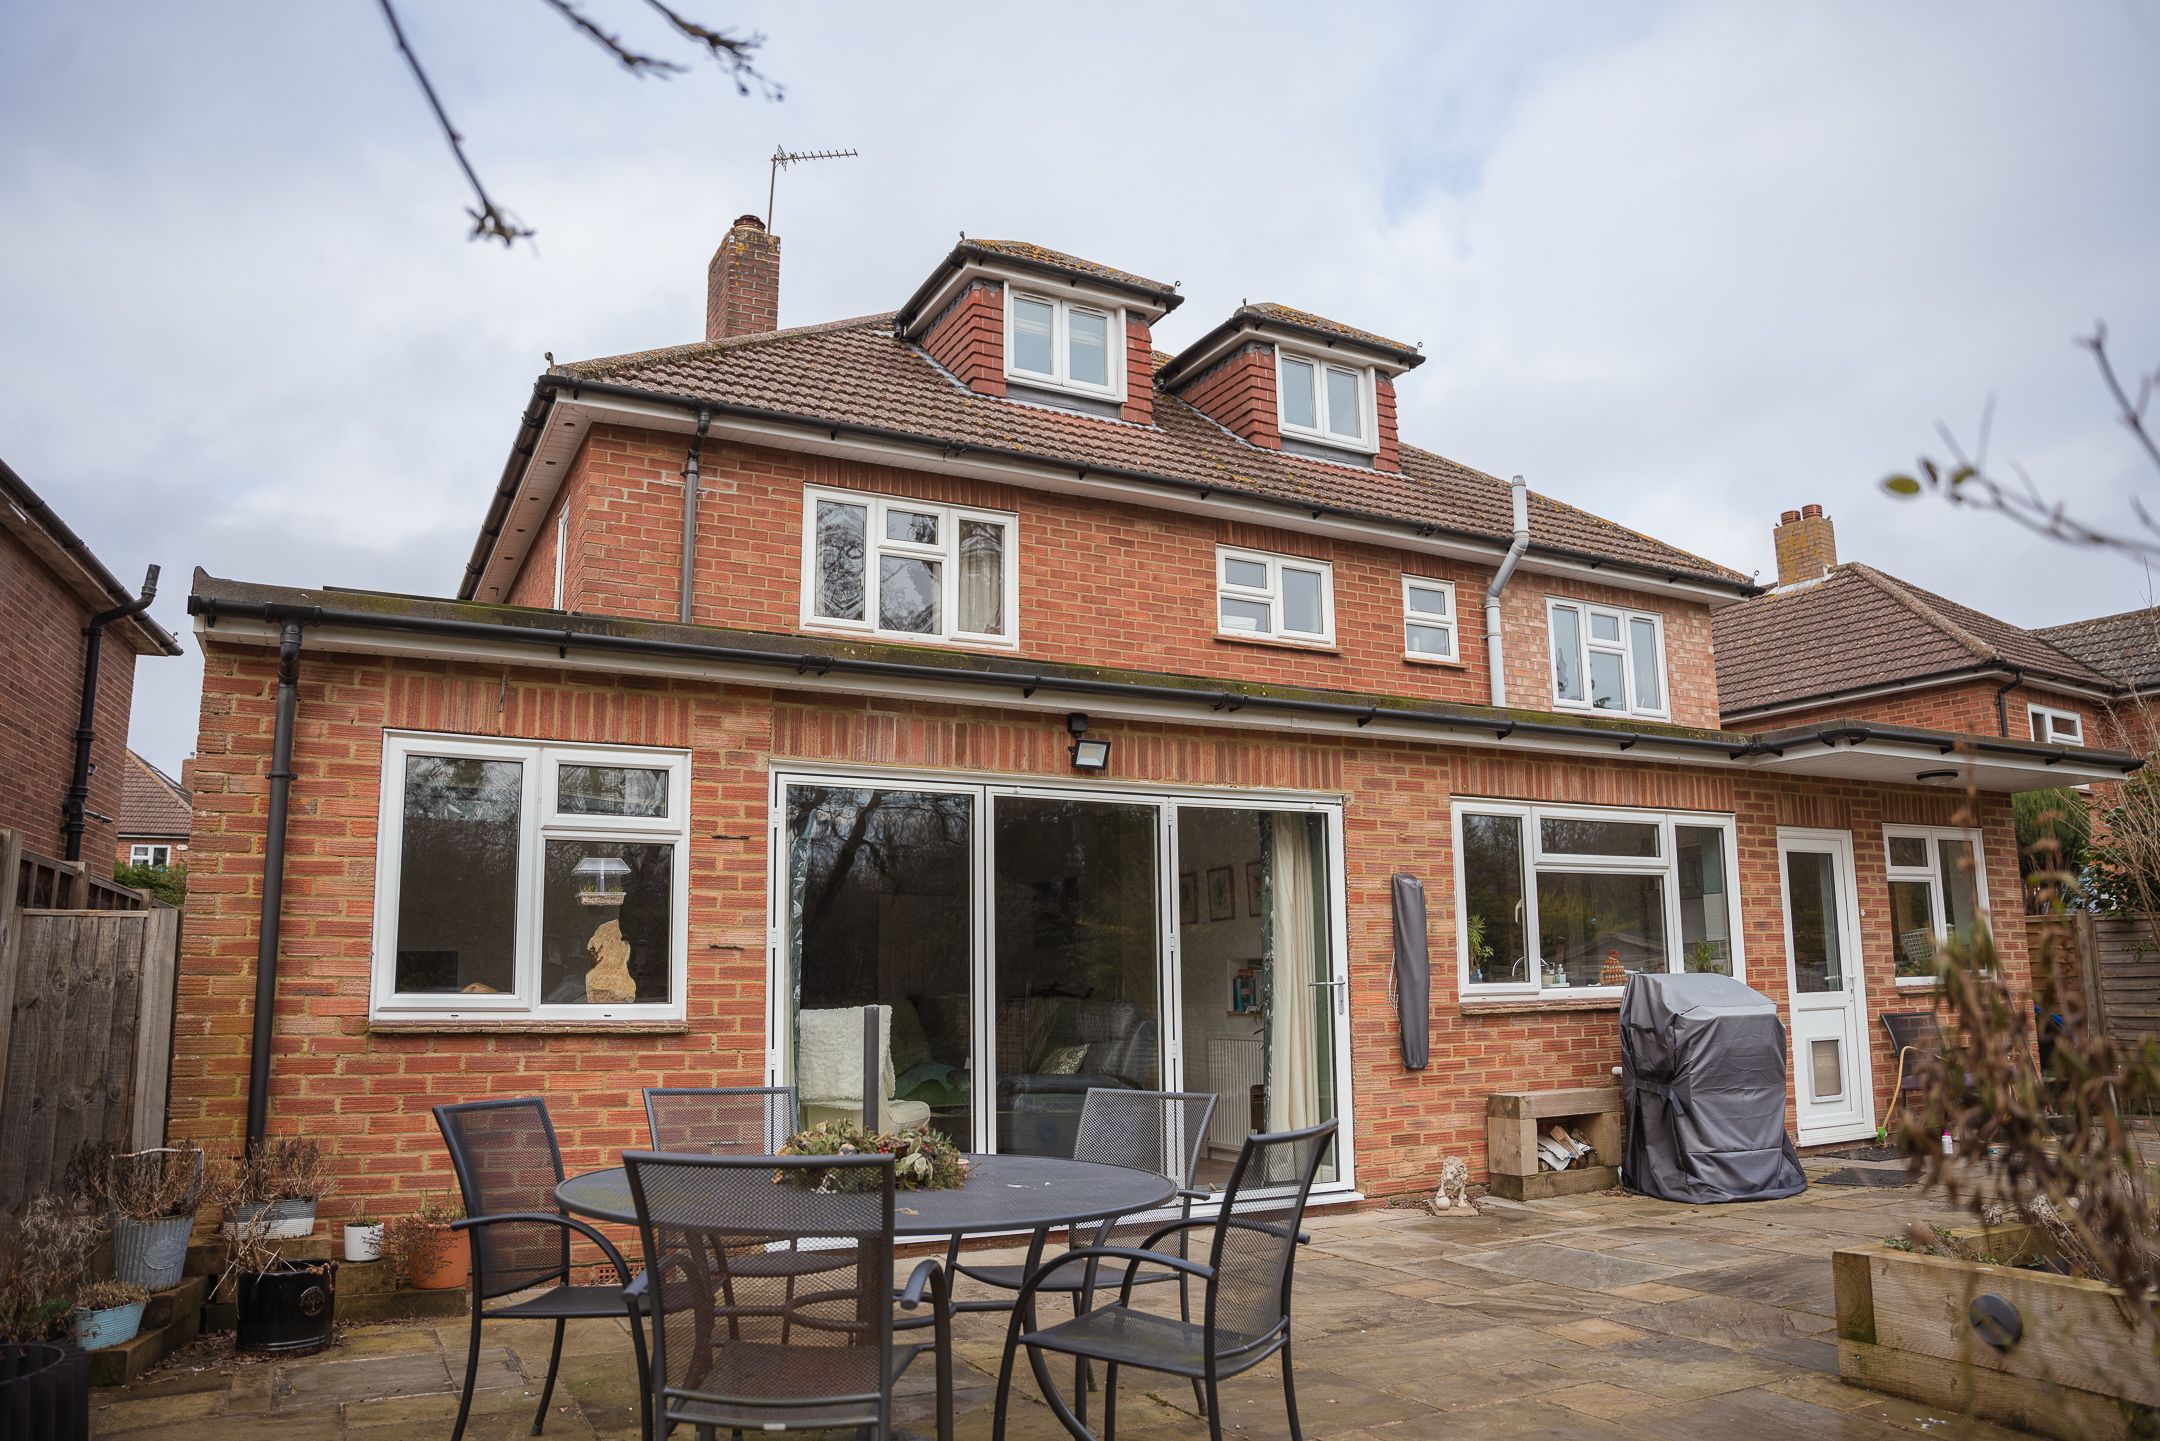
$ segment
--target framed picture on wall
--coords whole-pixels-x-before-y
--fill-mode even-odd
[[[1246,862],[1246,872],[1248,892],[1248,910],[1250,915],[1256,918],[1263,914],[1264,898],[1264,873],[1262,863],[1257,861]]]
[[[1179,875],[1178,890],[1178,911],[1180,924],[1195,924],[1199,919],[1197,874],[1193,872],[1186,872]]]
[[[1229,1012],[1235,1015],[1247,1015],[1257,1013],[1259,1009],[1257,994],[1257,975],[1254,967],[1249,965],[1238,969],[1230,978]]]
[[[1227,865],[1209,869],[1207,873],[1208,917],[1211,921],[1223,921],[1233,919],[1236,914],[1233,869]]]

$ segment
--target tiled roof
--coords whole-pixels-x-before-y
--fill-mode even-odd
[[[2120,613],[2036,630],[2035,634],[2057,648],[2081,659],[2125,686],[2148,693],[2160,688],[2160,606]]]
[[[191,796],[178,783],[130,749],[123,777],[117,831],[121,836],[188,837],[191,829]]]
[[[1415,346],[1294,308],[1271,302],[1243,304],[1235,314],[1280,322],[1303,329],[1331,334],[1363,344],[1422,358]]]
[[[2106,676],[2037,635],[1861,564],[1845,563],[1817,582],[1781,589],[1717,612],[1713,621],[1721,711],[1728,717],[1874,687],[1964,671],[2006,668],[2104,690],[2113,688]]]
[[[890,314],[822,325],[579,362],[555,368],[560,376],[818,421],[878,428],[939,443],[1143,476],[1185,489],[1197,485],[1293,505],[1327,506],[1406,526],[1427,526],[1504,545],[1512,534],[1507,483],[1435,454],[1404,444],[1401,475],[1251,447],[1179,398],[1157,388],[1152,425],[1141,425],[972,393],[891,330]],[[1740,573],[1564,503],[1534,493],[1530,498],[1531,549],[1744,591],[1751,583]]]
[[[1039,266],[1067,271],[1076,275],[1125,286],[1161,292],[1174,290],[1173,284],[1151,279],[1025,241],[970,239],[963,242],[963,246],[1000,256],[1030,262]]]

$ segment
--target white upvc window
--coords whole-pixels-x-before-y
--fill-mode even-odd
[[[890,496],[810,487],[804,490],[802,625],[809,629],[836,630],[912,639],[931,638],[1014,646],[1018,635],[1017,519],[1013,514],[934,504]]]
[[[1375,377],[1371,367],[1346,366],[1320,357],[1277,347],[1278,427],[1286,435],[1369,453],[1376,451]]]
[[[172,860],[172,850],[171,845],[135,843],[130,847],[130,863],[134,865],[147,865],[159,867],[171,866]]]
[[[552,602],[552,608],[562,610],[564,602],[569,531],[569,509],[566,499],[558,514],[556,526]]]
[[[2072,746],[2084,745],[2081,715],[2075,712],[2030,703],[2027,708],[2031,739],[2039,743]]]
[[[1008,379],[1063,389],[1104,399],[1122,401],[1126,392],[1125,318],[1121,308],[1026,292],[1005,286],[1005,372]]]
[[[1744,978],[1734,821],[1730,815],[1534,805],[1507,801],[1463,800],[1453,809],[1459,970],[1462,995],[1543,995],[1559,998],[1618,994],[1629,973],[1710,972]]]
[[[1332,644],[1334,640],[1331,563],[1218,546],[1218,633],[1226,636],[1268,639],[1310,644]]]
[[[689,763],[686,752],[395,732],[385,734],[378,837],[371,1016],[385,1021],[678,1021],[683,1018],[687,944]]]
[[[1406,659],[1452,662],[1461,660],[1455,587],[1453,582],[1431,580],[1406,574],[1402,578]]]
[[[1662,617],[1655,613],[1630,611],[1581,601],[1548,598],[1548,632],[1552,653],[1554,703],[1558,708],[1612,711],[1653,718],[1670,716]]]
[[[1955,936],[1969,939],[1988,914],[1987,892],[1979,831],[1961,828],[1910,826],[1884,827],[1886,870],[1895,953],[1895,973],[1900,984],[1929,982],[1934,978],[1937,945]]]

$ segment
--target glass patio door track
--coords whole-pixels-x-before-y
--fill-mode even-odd
[[[1069,1155],[1081,1103],[1089,1087],[1204,1090],[1220,1095],[1207,1153],[1233,1156],[1246,1131],[1344,1119],[1343,1141],[1320,1178],[1338,1189],[1351,1185],[1340,804],[1307,796],[1178,794],[803,770],[774,774],[766,1053],[772,1081],[798,1086],[807,1122],[862,1114],[862,1007],[880,1006],[884,1049],[876,1078],[883,1124],[930,1123],[973,1151]]]

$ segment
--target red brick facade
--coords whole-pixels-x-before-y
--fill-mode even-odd
[[[0,826],[19,831],[27,848],[55,858],[62,853],[63,804],[72,774],[84,658],[84,627],[93,611],[15,535],[0,530]],[[136,658],[126,627],[109,627],[103,639],[88,805],[82,854],[96,864],[115,847],[115,830],[108,818],[119,814]]]
[[[1273,346],[1255,340],[1240,347],[1179,386],[1178,395],[1248,443],[1266,449],[1280,449],[1282,442],[1279,428],[1277,384]]]
[[[765,333],[777,329],[780,274],[780,239],[769,234],[757,216],[745,215],[735,222],[708,264],[706,340],[713,341],[743,335]]]
[[[2030,740],[2028,705],[2037,705],[2080,715],[2088,746],[2107,746],[2106,704],[2020,682],[2003,694],[1999,712],[1997,698],[2005,686],[2002,680],[1970,680],[1910,690],[1892,692],[1770,715],[1749,723],[1752,729],[1777,729],[1839,719],[1858,719],[1984,736],[2008,735],[2013,740]]]
[[[925,353],[971,390],[984,395],[999,397],[1006,395],[1003,329],[1003,287],[995,281],[976,279],[930,324],[921,341]]]

